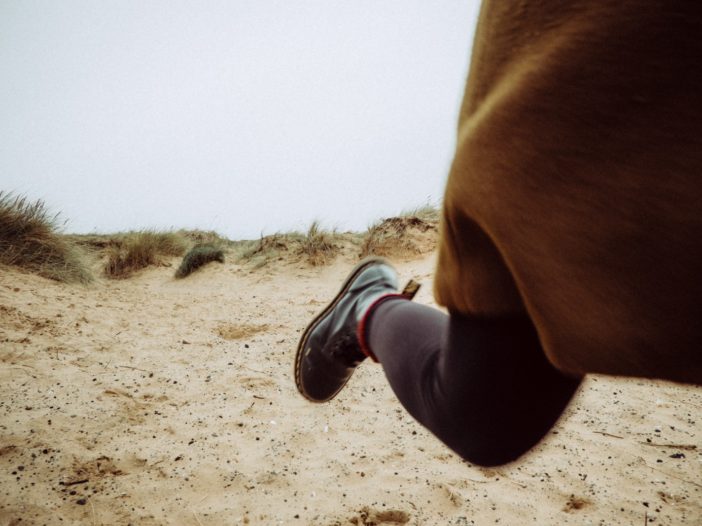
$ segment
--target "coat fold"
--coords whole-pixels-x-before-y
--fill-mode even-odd
[[[599,373],[651,377],[702,384],[702,89],[702,3],[671,1],[539,1],[506,2],[487,0],[483,5],[475,39],[470,71],[459,121],[457,147],[445,194],[435,291],[437,301],[451,310],[473,316],[499,316],[525,312],[534,322],[548,359],[567,374]]]

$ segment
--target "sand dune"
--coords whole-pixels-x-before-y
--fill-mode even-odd
[[[212,264],[184,280],[173,280],[173,268],[152,268],[128,280],[98,282],[90,286],[64,285],[6,268],[0,269],[0,524],[108,524],[209,526],[230,524],[355,525],[594,524],[702,525],[702,389],[668,383],[589,377],[565,416],[543,443],[522,460],[499,468],[481,469],[460,460],[407,415],[389,389],[379,365],[364,364],[338,398],[326,405],[310,404],[297,394],[291,373],[296,342],[306,323],[331,297],[353,262],[343,256],[330,266],[314,268],[298,263],[284,263],[255,270],[232,263]],[[432,256],[398,264],[401,275],[425,282],[417,300],[431,305]]]

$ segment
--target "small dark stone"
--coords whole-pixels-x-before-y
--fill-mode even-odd
[[[85,498],[81,498],[76,501],[76,504],[81,505],[85,505],[87,501]]]
[[[685,458],[685,454],[681,453],[675,453],[670,455],[670,458],[678,459]]]

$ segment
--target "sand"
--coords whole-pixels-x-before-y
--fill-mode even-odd
[[[587,379],[561,421],[540,445],[518,462],[486,470],[462,461],[409,416],[395,398],[377,364],[363,364],[342,393],[329,404],[310,404],[297,393],[291,371],[297,340],[306,323],[329,300],[354,262],[343,256],[330,266],[316,267],[286,261],[255,270],[229,262],[212,264],[184,280],[173,280],[174,266],[150,269],[128,280],[102,280],[90,286],[60,284],[4,267],[0,271],[0,524],[181,525],[203,526],[233,524],[292,525],[397,525],[549,524],[702,525],[702,389],[669,383],[593,376]],[[432,255],[397,264],[402,278],[417,278],[425,284],[416,301],[431,304]]]

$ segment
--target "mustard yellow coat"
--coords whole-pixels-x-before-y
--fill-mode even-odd
[[[549,360],[564,372],[578,376],[590,372],[651,377],[702,384],[702,2],[667,0],[509,1],[484,1],[475,40],[471,67],[459,121],[457,149],[446,188],[435,290],[437,300],[454,312],[491,317],[526,312],[534,322]]]

